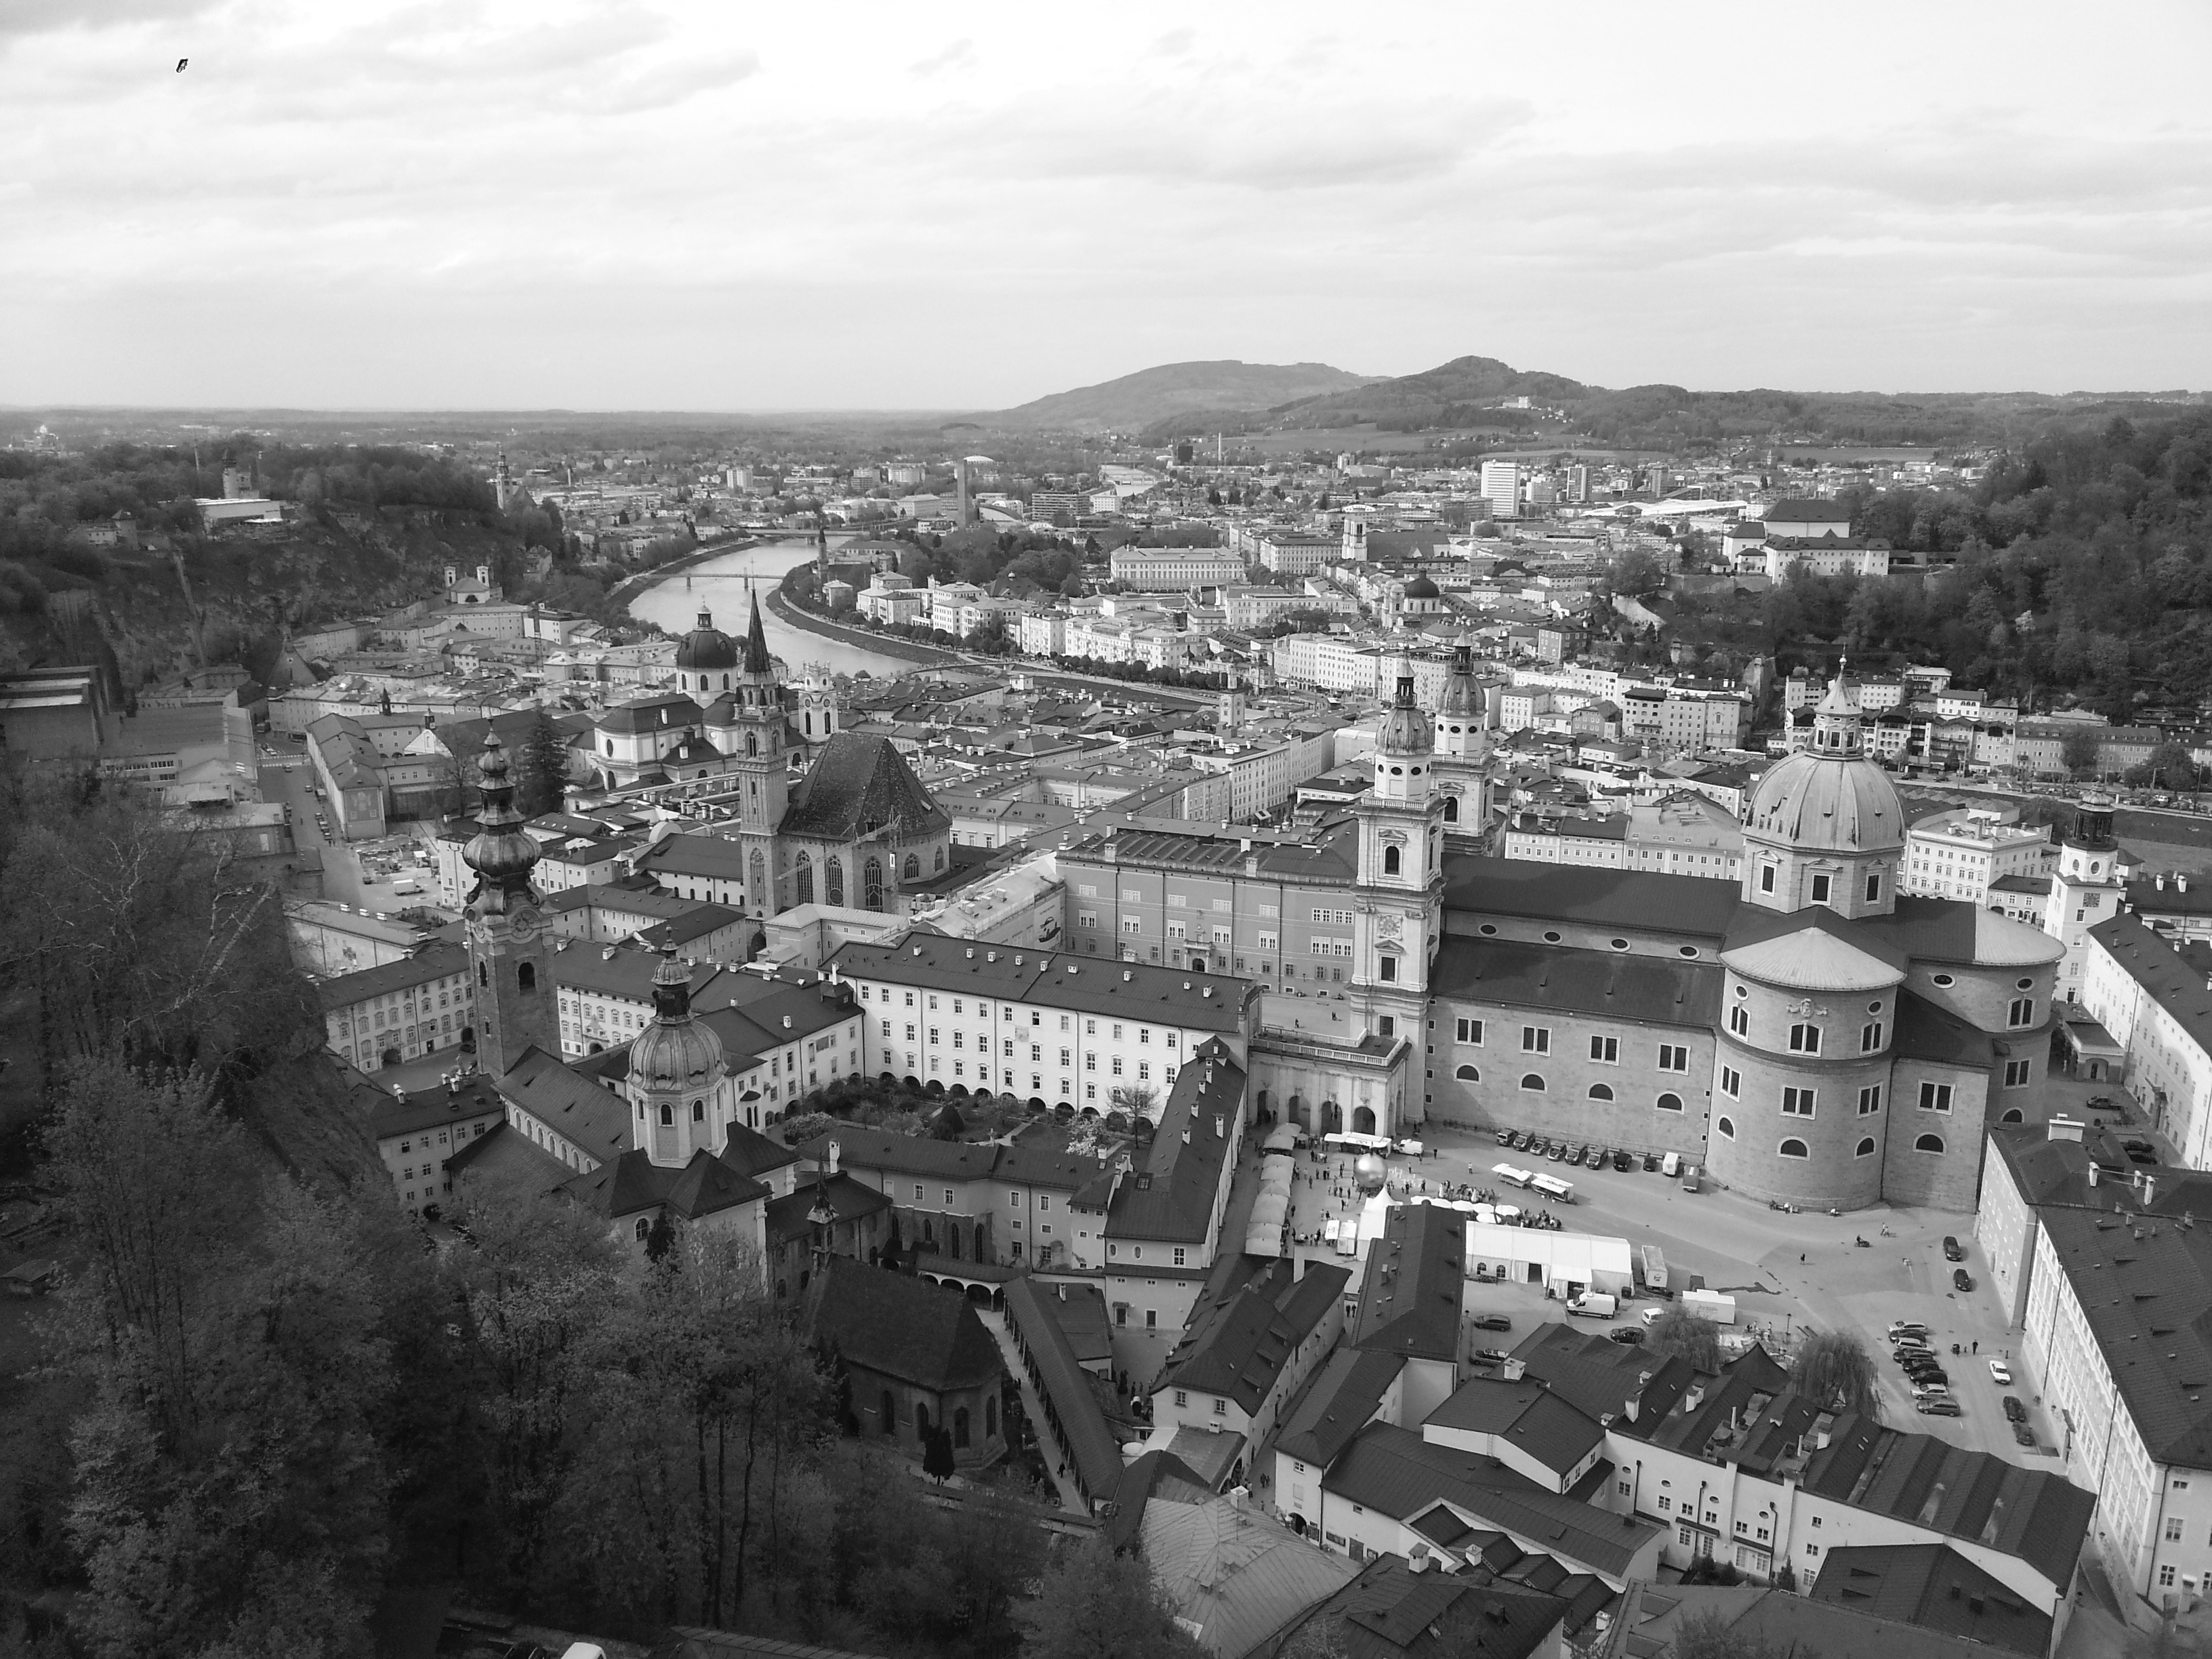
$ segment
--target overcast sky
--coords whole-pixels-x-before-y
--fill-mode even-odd
[[[1842,389],[2151,389],[2212,383],[2212,5],[2167,4],[1651,5],[1332,4],[664,4],[647,0],[0,0],[0,400],[463,408],[991,408],[1177,359],[1318,360],[1364,373],[1405,374],[1470,352],[1601,383]]]

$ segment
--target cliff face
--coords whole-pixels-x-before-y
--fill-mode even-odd
[[[283,526],[239,526],[218,537],[180,540],[183,582],[176,553],[113,551],[103,580],[52,597],[43,614],[8,616],[1,655],[21,665],[80,659],[90,647],[79,618],[89,623],[113,655],[120,681],[126,688],[173,671],[192,658],[195,626],[184,582],[200,613],[198,627],[214,655],[233,654],[241,641],[340,617],[380,613],[434,593],[442,585],[445,566],[492,566],[495,580],[512,586],[523,573],[527,556],[513,532],[487,526],[472,513],[431,508],[390,507],[379,510],[337,510]]]

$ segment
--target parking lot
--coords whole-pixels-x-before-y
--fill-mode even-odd
[[[1387,1158],[1394,1193],[1466,1182],[1528,1209],[1550,1208],[1566,1227],[1661,1248],[1676,1292],[1695,1281],[1735,1297],[1738,1329],[1766,1339],[1779,1352],[1806,1328],[1854,1330],[1877,1359],[1886,1422],[2033,1466],[2051,1467],[2051,1426],[2031,1381],[2015,1362],[2009,1389],[1991,1381],[1987,1359],[2017,1360],[2015,1334],[2008,1334],[1972,1237],[1972,1216],[1933,1210],[1882,1208],[1833,1217],[1813,1212],[1785,1212],[1710,1185],[1695,1194],[1636,1162],[1629,1171],[1565,1166],[1499,1146],[1492,1134],[1431,1124],[1423,1132],[1425,1157]],[[1918,1413],[1905,1373],[1893,1362],[1887,1329],[1898,1319],[1923,1322],[1963,1413],[1956,1419]],[[1511,1349],[1540,1322],[1565,1320],[1565,1306],[1535,1285],[1470,1282],[1465,1303],[1470,1314],[1498,1314],[1512,1320],[1510,1333],[1478,1333],[1479,1346]],[[1319,1166],[1302,1157],[1299,1168],[1324,1177],[1296,1188],[1291,1226],[1309,1232],[1330,1213],[1356,1213],[1347,1153]],[[1575,1201],[1565,1206],[1501,1185],[1492,1167],[1504,1161],[1572,1182]],[[2021,1400],[2040,1449],[2018,1446],[1999,1402],[2008,1391]],[[1942,1243],[1948,1234],[1958,1238],[1974,1290],[1959,1292]],[[1310,1246],[1298,1254],[1330,1259],[1326,1247]],[[1604,1321],[1580,1320],[1586,1331],[1607,1332]],[[1620,1316],[1632,1319],[1644,1304],[1628,1302]]]

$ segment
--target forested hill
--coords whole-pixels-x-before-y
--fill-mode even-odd
[[[2212,701],[2212,411],[2201,410],[2140,423],[2119,417],[2088,428],[2049,431],[1998,464],[1973,489],[1861,493],[1849,499],[1860,530],[1906,549],[1958,554],[1957,567],[1923,580],[1798,577],[1762,596],[1768,637],[1783,647],[1847,648],[1858,661],[1881,653],[1950,665],[1965,684],[2019,692],[2026,707],[2075,697],[2121,720],[2173,705],[2177,719]]]
[[[1089,432],[1136,429],[1181,410],[1220,409],[1251,411],[1361,385],[1369,379],[1321,363],[1260,364],[1225,360],[1164,364],[1102,383],[1044,397],[1012,409],[975,418],[1003,428]]]
[[[580,564],[556,516],[536,507],[501,514],[488,483],[461,462],[401,447],[264,446],[253,453],[260,489],[299,508],[295,523],[203,536],[192,498],[222,494],[220,452],[114,444],[77,455],[51,457],[0,451],[0,669],[37,664],[80,648],[82,642],[53,623],[58,593],[87,593],[128,686],[176,666],[191,644],[192,627],[179,574],[179,559],[206,622],[205,649],[211,661],[235,656],[264,672],[283,628],[386,610],[434,592],[446,563],[488,564],[507,592],[594,614],[619,574]],[[137,550],[88,545],[86,532],[128,511],[148,544]]]

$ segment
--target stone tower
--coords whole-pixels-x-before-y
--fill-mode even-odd
[[[763,919],[782,909],[783,883],[778,864],[777,835],[787,809],[792,738],[773,659],[767,648],[757,594],[751,599],[748,630],[738,669],[729,738],[734,773],[742,786],[738,823],[745,853],[745,913]]]
[[[1422,1042],[1429,968],[1440,939],[1443,882],[1443,800],[1435,789],[1431,722],[1416,706],[1411,668],[1401,665],[1394,700],[1379,728],[1372,785],[1355,809],[1359,830],[1355,892],[1353,995],[1366,1031]]]
[[[479,766],[482,803],[477,833],[464,848],[464,860],[477,876],[464,911],[474,979],[479,1063],[495,1079],[507,1073],[532,1046],[559,1056],[558,1026],[549,945],[538,908],[543,899],[531,881],[539,849],[513,805],[514,788],[505,748],[495,732],[488,733]]]
[[[1436,718],[1433,769],[1446,836],[1462,843],[1483,839],[1488,830],[1487,779],[1487,702],[1486,688],[1474,676],[1472,647],[1463,643],[1455,647],[1451,669]]]

